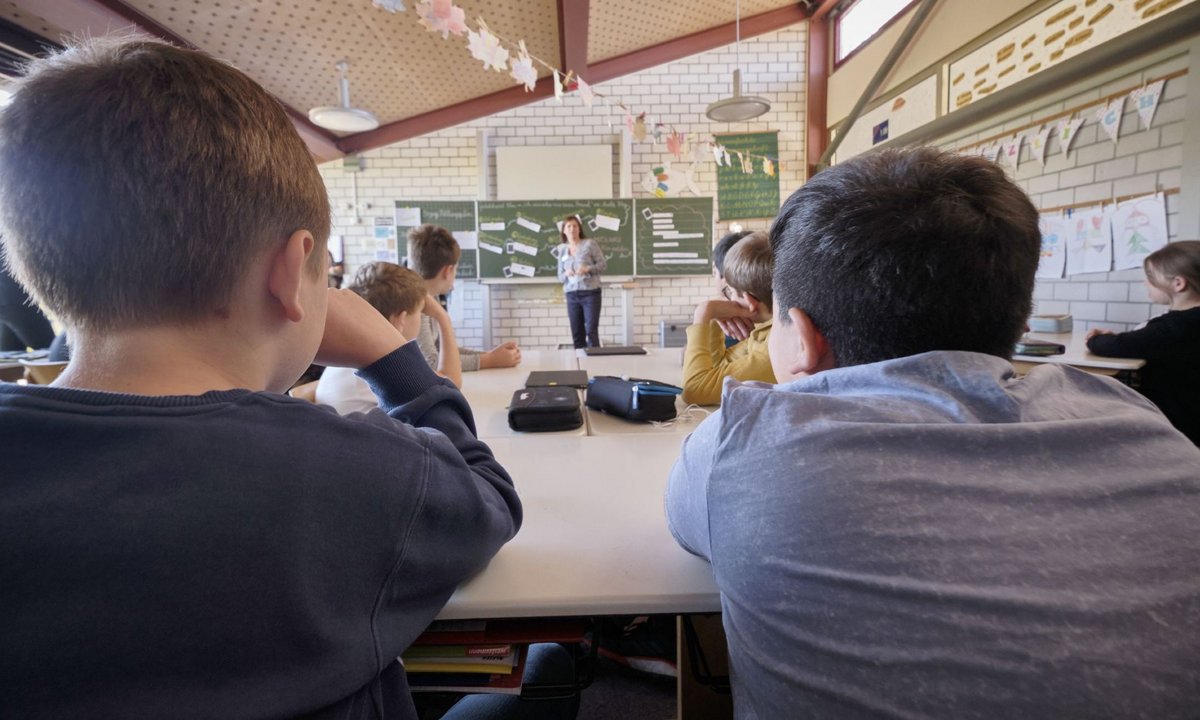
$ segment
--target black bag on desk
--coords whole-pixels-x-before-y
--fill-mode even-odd
[[[517,431],[540,432],[570,430],[580,427],[583,423],[582,411],[579,402],[577,390],[572,387],[546,387],[524,388],[514,392],[508,411],[508,421],[510,428]]]
[[[665,421],[676,418],[675,398],[683,391],[679,387],[651,380],[610,376],[597,376],[590,380],[586,396],[586,407],[631,420],[640,421]]]

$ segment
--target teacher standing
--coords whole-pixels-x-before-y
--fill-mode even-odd
[[[560,235],[563,244],[558,248],[557,278],[563,283],[574,348],[599,347],[598,326],[601,308],[601,272],[606,269],[606,260],[602,251],[595,241],[586,238],[579,217],[572,215],[563,219],[560,226]]]

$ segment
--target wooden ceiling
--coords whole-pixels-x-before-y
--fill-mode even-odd
[[[324,161],[346,153],[385,145],[541,99],[553,93],[550,82],[539,82],[536,92],[527,93],[506,74],[487,70],[467,53],[465,37],[446,40],[419,25],[415,0],[404,0],[407,11],[394,14],[373,6],[369,0],[21,0],[0,0],[0,19],[58,45],[75,36],[127,31],[129,27],[198,48],[228,61],[255,79],[284,103],[314,154]],[[494,33],[508,41],[524,40],[531,54],[563,70],[570,69],[595,83],[734,42],[735,0],[456,0],[473,28],[475,18],[482,17]],[[308,108],[339,104],[336,62],[348,60],[351,105],[371,110],[382,123],[378,130],[343,137],[312,125],[306,118]],[[793,0],[741,0],[741,37],[750,37],[802,21],[818,3]]]

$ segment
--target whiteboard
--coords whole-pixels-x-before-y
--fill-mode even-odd
[[[496,147],[497,200],[607,199],[613,197],[613,145],[601,145]]]

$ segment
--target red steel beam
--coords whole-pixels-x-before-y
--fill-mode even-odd
[[[830,53],[829,54],[830,26],[829,22],[823,15],[818,18],[815,14],[808,24],[806,108],[806,161],[805,180],[810,179],[815,172],[816,164],[815,160],[822,156],[828,144],[827,109]]]
[[[565,72],[573,71],[577,76],[587,72],[587,56],[590,0],[558,0],[560,59],[559,69]]]

